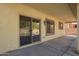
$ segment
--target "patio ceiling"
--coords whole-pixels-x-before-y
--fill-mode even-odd
[[[46,13],[44,14],[48,14],[52,16],[60,19],[66,21],[64,22],[69,22],[76,21],[76,19],[70,8],[68,4],[60,3],[55,4],[57,3],[27,3],[29,4],[24,4],[27,5],[35,9],[40,11],[41,12]],[[74,10],[75,12],[75,9],[73,7]],[[74,6],[70,6],[72,7]]]
[[[76,19],[77,17],[77,4],[75,3],[70,3],[72,4],[68,4],[72,12]]]

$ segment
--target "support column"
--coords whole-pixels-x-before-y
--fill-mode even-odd
[[[78,23],[77,30],[78,35],[77,42],[76,46],[78,54],[79,52],[79,4],[77,4],[77,25]]]

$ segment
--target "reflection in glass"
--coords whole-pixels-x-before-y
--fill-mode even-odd
[[[30,35],[29,31],[29,27],[30,25],[29,21],[25,22],[27,21],[23,22],[24,21],[22,20],[23,23],[22,24],[20,31],[20,36],[29,36]]]
[[[21,15],[20,22],[20,46],[25,45],[31,43],[31,39],[30,30],[30,19],[26,17],[22,16]]]
[[[39,26],[40,26],[39,22],[33,21],[32,24],[32,39],[35,43],[35,41],[39,41]]]

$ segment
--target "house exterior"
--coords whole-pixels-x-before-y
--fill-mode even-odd
[[[56,14],[50,15],[53,12],[49,12],[50,14],[46,13],[44,13],[41,11],[40,10],[39,8],[43,6],[42,5],[41,3],[41,6],[38,5],[33,8],[34,7],[30,4],[0,4],[0,53],[2,53],[13,50],[18,49],[23,47],[27,47],[29,44],[29,46],[33,44],[38,43],[36,44],[43,42],[56,38],[60,37],[65,35],[65,22],[68,21],[66,22],[73,20],[71,21],[75,21],[72,19],[75,19],[72,13],[69,8],[66,4],[58,4],[54,5],[56,4],[49,5],[47,6],[46,4],[46,8],[50,6],[52,6],[54,7],[50,10],[51,7],[47,9],[47,10],[55,12],[57,12]],[[66,10],[65,15],[64,14],[61,18],[61,14],[63,14],[64,10]],[[55,16],[58,14],[60,17],[60,18]],[[71,17],[67,20],[63,20],[66,19],[68,19],[66,18],[69,17]],[[67,15],[66,13],[69,13],[68,16]],[[67,16],[68,17],[64,17],[65,16]],[[36,7],[40,7],[38,8]],[[59,8],[59,12],[58,10]],[[44,9],[43,11],[45,11]]]

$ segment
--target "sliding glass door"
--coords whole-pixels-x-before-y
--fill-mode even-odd
[[[30,17],[20,16],[20,46],[21,46],[32,43],[33,42],[40,41],[40,20],[36,19]]]

